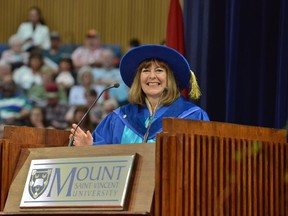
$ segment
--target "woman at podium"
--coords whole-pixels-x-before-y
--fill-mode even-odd
[[[162,119],[166,117],[170,117],[209,121],[209,117],[205,111],[184,97],[181,93],[183,89],[188,90],[190,99],[197,100],[201,94],[194,74],[191,70],[188,62],[180,53],[173,49],[166,46],[158,45],[142,45],[128,51],[122,58],[119,65],[122,78],[126,85],[130,88],[129,93],[129,103],[118,108],[105,117],[92,133],[89,131],[84,131],[76,124],[72,124],[70,139],[73,137],[73,142],[74,146],[108,144],[119,144],[140,143],[155,142],[157,133],[161,132],[162,128]]]

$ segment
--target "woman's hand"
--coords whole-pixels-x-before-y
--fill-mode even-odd
[[[83,146],[92,145],[93,143],[93,138],[89,130],[85,133],[80,127],[78,127],[74,136],[74,140],[73,145],[78,146]],[[71,134],[69,136],[70,140],[77,126],[77,124],[72,124],[72,128],[70,130]]]

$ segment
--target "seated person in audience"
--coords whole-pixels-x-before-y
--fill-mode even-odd
[[[103,109],[102,105],[103,103],[103,102],[101,103],[97,103],[93,106],[89,113],[90,114],[90,118],[95,127],[99,124],[102,119]],[[93,89],[92,89],[85,91],[85,97],[87,102],[86,106],[89,107],[92,105],[98,96],[97,92]]]
[[[102,109],[103,111],[101,116],[101,120],[103,120],[106,116],[112,112],[117,108],[119,107],[119,105],[116,99],[112,98],[111,99],[105,100],[102,104]]]
[[[77,122],[79,123],[82,118],[87,111],[88,111],[88,107],[84,105],[77,105],[74,110],[73,112],[73,116],[70,122],[68,123],[72,124],[72,122]],[[96,127],[95,126],[92,122],[89,113],[83,120],[81,124],[81,128],[85,128],[87,130],[92,130]]]
[[[70,107],[65,104],[62,104],[59,100],[59,92],[58,87],[56,83],[50,83],[50,84],[46,86],[46,91],[47,103],[45,107],[44,105],[46,115],[46,119],[48,123],[49,127],[52,127],[56,129],[66,129],[68,125],[68,123],[65,119],[65,115]]]
[[[92,68],[88,66],[85,66],[79,69],[77,76],[77,83],[79,84],[72,86],[69,92],[68,103],[70,106],[73,105],[85,105],[87,102],[85,96],[85,92],[88,90],[93,89],[98,93],[96,94],[100,94],[103,89],[104,89],[103,86],[94,84],[94,80],[92,72]],[[103,97],[101,97],[98,102],[100,103],[103,101]]]
[[[45,106],[47,102],[46,93],[46,88],[49,84],[54,82],[56,74],[56,72],[50,68],[48,67],[43,67],[41,71],[41,75],[42,83],[31,86],[26,93],[29,99],[33,104],[33,105],[43,107]],[[64,104],[67,104],[68,100],[68,99],[66,91],[63,86],[59,85],[58,88],[59,101]]]
[[[129,41],[127,51],[128,51],[133,48],[140,46],[141,44],[140,40],[137,38],[131,38]]]
[[[67,54],[68,55],[70,53],[66,53],[62,46],[61,38],[59,33],[55,31],[52,31],[50,34],[51,46],[49,50],[44,50],[43,52],[43,56],[49,59],[55,63],[55,64],[59,65],[62,56]]]
[[[156,134],[162,131],[162,119],[165,117],[173,117],[198,120],[209,120],[207,113],[199,107],[181,95],[181,91],[187,87],[191,90],[189,95],[195,100],[199,98],[201,94],[194,74],[191,70],[188,62],[179,52],[166,46],[156,45],[144,45],[132,49],[123,56],[120,63],[120,70],[123,81],[130,87],[129,94],[129,104],[124,105],[109,113],[101,122],[92,133],[89,131],[83,131],[80,126],[75,133],[76,124],[72,124],[70,139],[74,136],[73,144],[77,146],[87,145],[108,144],[119,144],[156,142]]]
[[[85,45],[76,48],[72,54],[72,59],[74,66],[78,69],[84,66],[99,67],[102,63],[102,52],[103,50],[99,33],[94,29],[90,29],[86,34],[86,36]]]
[[[50,43],[49,26],[45,25],[44,21],[42,17],[41,11],[38,7],[34,6],[29,9],[28,14],[28,19],[27,21],[20,24],[17,31],[17,35],[22,39],[24,43],[22,47],[23,50],[27,51],[31,51],[35,49],[36,48],[37,49],[48,50],[50,47]]]
[[[9,39],[8,43],[9,45],[9,49],[6,50],[2,53],[0,62],[4,62],[10,64],[12,67],[13,72],[14,70],[14,69],[19,67],[23,65],[28,63],[29,52],[22,51],[22,47],[23,43],[22,39],[18,36],[16,35],[12,35]]]
[[[15,83],[11,77],[7,76],[0,83],[0,120],[1,124],[14,125],[25,125],[27,117],[28,117],[32,106],[25,95],[22,95],[17,92],[17,87]]]
[[[41,82],[34,84],[25,92],[27,96],[33,105],[34,106],[44,107],[46,104],[46,85],[52,82],[53,82],[56,72],[53,70],[47,67],[42,67],[40,72]]]
[[[41,75],[41,71],[44,65],[43,57],[41,53],[35,52],[36,53],[31,53],[30,57],[29,55],[28,65],[24,65],[14,71],[13,75],[13,79],[17,85],[21,88],[26,92],[29,89],[34,85],[41,85],[42,83]]]
[[[128,93],[129,89],[128,88],[124,83],[121,77],[119,68],[115,66],[115,57],[116,59],[114,52],[110,49],[104,49],[102,54],[103,58],[102,62],[102,66],[98,68],[93,68],[92,72],[94,77],[95,83],[99,85],[104,85],[102,86],[107,87],[112,85],[117,82],[121,85],[117,89],[113,88],[109,90],[109,98],[115,98],[118,102],[121,105],[126,104],[128,99]]]
[[[4,80],[7,76],[8,77],[12,78],[12,72],[13,74],[12,68],[10,64],[4,62],[0,62],[0,82]]]
[[[39,107],[35,106],[31,109],[28,119],[27,127],[28,126],[38,128],[46,128],[48,125],[46,121],[46,115],[43,107]]]
[[[104,49],[102,53],[102,63],[101,67],[97,68],[93,68],[92,71],[95,83],[99,85],[109,86],[114,84],[115,82],[119,82],[119,80],[122,80],[121,77],[119,69],[115,67],[115,57],[116,59],[114,52],[110,49]]]
[[[75,84],[75,80],[73,76],[73,73],[74,69],[73,64],[71,58],[67,56],[62,56],[59,65],[58,73],[56,77],[55,82],[59,85],[63,86],[67,94],[67,96],[69,92],[71,87]]]
[[[94,105],[89,112],[89,117],[91,121],[95,128],[100,122],[102,117],[103,112],[102,105],[101,103],[94,104]],[[94,103],[98,96],[97,91],[96,93],[95,89],[89,89],[85,91],[85,96],[86,102],[85,106],[88,108]],[[73,105],[75,106],[70,106],[69,110],[66,114],[65,118],[67,122],[71,122],[71,124],[75,122],[73,122],[73,117],[75,110],[77,106],[83,106],[81,105]]]

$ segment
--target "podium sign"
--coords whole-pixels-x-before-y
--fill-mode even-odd
[[[50,159],[32,160],[27,177],[21,202],[20,208],[33,208],[46,207],[50,208],[57,207],[94,207],[98,209],[113,210],[124,210],[127,193],[132,174],[133,165],[136,154],[131,155],[119,156],[106,156],[56,159]]]

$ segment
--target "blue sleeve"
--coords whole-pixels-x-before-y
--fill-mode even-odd
[[[124,125],[120,119],[119,119],[118,115],[113,112],[112,112],[104,118],[92,133],[93,139],[93,145],[113,144],[120,144],[124,127]]]

